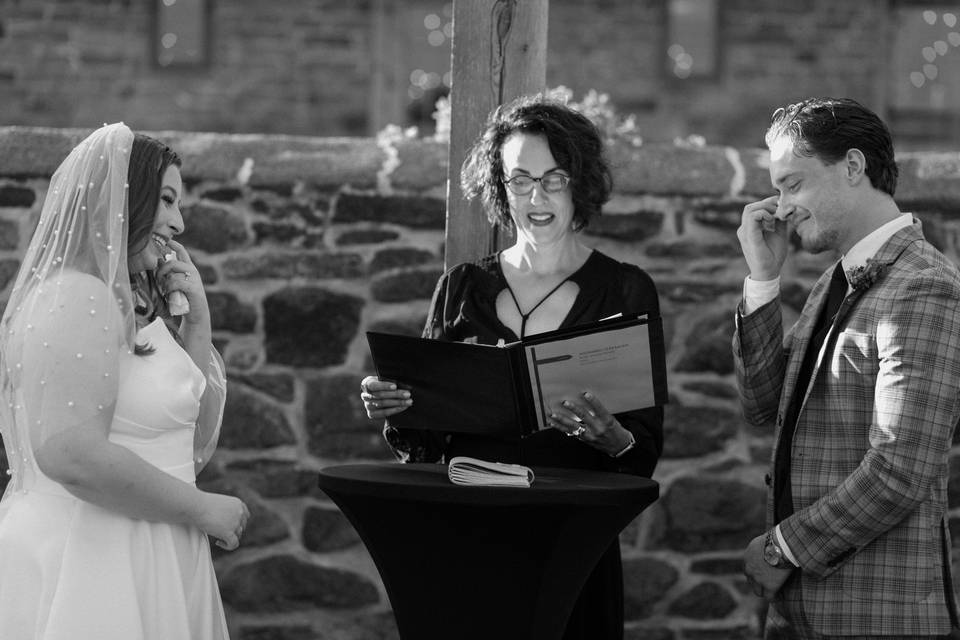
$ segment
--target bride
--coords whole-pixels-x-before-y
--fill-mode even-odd
[[[9,463],[9,483],[0,504],[0,631],[6,639],[201,640],[229,637],[206,536],[228,550],[237,547],[250,511],[235,497],[199,491],[194,479],[217,444],[226,387],[222,362],[212,347],[209,310],[200,276],[184,247],[171,238],[182,232],[180,159],[170,148],[119,123],[99,128],[72,150],[52,177],[41,215],[0,324],[0,430]],[[180,291],[190,305],[182,319],[173,317],[164,295]]]

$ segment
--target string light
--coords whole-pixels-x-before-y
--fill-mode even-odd
[[[929,83],[933,82],[940,76],[940,69],[936,63],[938,59],[949,54],[951,47],[960,47],[960,32],[950,31],[946,36],[946,40],[938,39],[927,45],[922,47],[920,51],[921,56],[925,63],[918,69],[913,70],[908,73],[909,82],[917,89],[921,89]],[[932,10],[924,10],[921,14],[921,18],[927,25],[934,27],[940,22],[949,29],[956,27],[958,22],[957,14],[946,12],[941,15]]]

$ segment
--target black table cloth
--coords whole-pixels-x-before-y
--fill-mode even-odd
[[[659,487],[653,480],[629,475],[553,468],[533,467],[537,479],[530,488],[458,486],[448,481],[446,465],[428,464],[369,463],[327,467],[319,473],[319,485],[354,525],[378,568],[392,606],[401,638],[408,640],[448,639],[559,640],[581,587],[602,554],[631,520],[658,497]]]

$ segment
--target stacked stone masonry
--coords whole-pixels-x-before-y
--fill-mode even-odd
[[[365,419],[358,396],[360,378],[372,370],[363,333],[370,328],[418,335],[436,279],[443,269],[446,146],[423,139],[316,138],[155,132],[184,155],[186,244],[201,269],[210,296],[216,342],[229,366],[229,393],[220,449],[199,480],[203,487],[238,493],[251,507],[253,515],[242,548],[232,553],[213,551],[233,636],[241,640],[298,640],[312,638],[375,640],[398,638],[389,603],[372,561],[349,523],[316,487],[316,471],[327,464],[391,459],[380,437],[380,424]],[[671,401],[666,411],[664,455],[654,477],[661,485],[661,499],[622,532],[628,639],[682,640],[756,637],[762,606],[741,577],[741,550],[763,527],[763,478],[771,447],[771,432],[745,426],[738,409],[729,343],[745,269],[735,234],[743,204],[771,192],[761,149],[613,144],[616,191],[601,217],[585,231],[587,244],[647,269],[658,284],[667,337]],[[0,127],[0,300],[5,300],[37,219],[52,171],[87,131]],[[898,204],[920,217],[930,240],[954,260],[960,259],[960,153],[902,154]],[[829,256],[811,256],[793,247],[783,288],[789,324]],[[955,463],[950,485],[955,537],[960,538],[960,474]]]
[[[209,63],[206,67],[156,67],[152,59],[153,3],[122,1],[19,0],[3,2],[0,25],[0,123],[40,126],[92,126],[121,117],[134,127],[322,135],[371,135],[388,123],[407,125],[409,73],[423,64],[412,41],[425,38],[428,31],[404,27],[400,20],[413,11],[440,12],[448,0],[253,0],[203,3],[210,8]],[[892,14],[905,2],[838,2],[831,0],[723,0],[718,16],[715,76],[680,80],[666,69],[668,3],[663,0],[552,0],[549,5],[546,86],[566,85],[580,98],[591,89],[602,90],[623,113],[633,114],[645,140],[669,140],[694,134],[720,144],[763,144],[758,127],[780,103],[811,95],[842,95],[857,98],[882,114],[889,108],[892,77],[887,48],[894,39]]]

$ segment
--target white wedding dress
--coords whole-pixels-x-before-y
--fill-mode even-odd
[[[0,504],[0,634],[2,640],[219,640],[229,637],[206,535],[194,526],[135,520],[78,499],[40,472],[28,448],[22,448],[23,472],[33,476],[28,488],[8,493]],[[156,351],[148,356],[125,354],[119,357],[119,389],[109,439],[184,482],[194,483],[194,431],[207,379],[158,318],[137,332],[137,343],[149,343]],[[209,380],[216,385],[224,379],[220,369]]]

